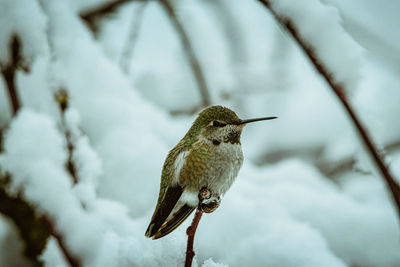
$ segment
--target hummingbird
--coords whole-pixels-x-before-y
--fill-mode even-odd
[[[239,118],[235,112],[228,108],[221,106],[210,106],[202,111],[195,120],[187,133],[168,154],[164,163],[161,176],[160,192],[155,210],[145,234],[147,238],[157,239],[167,235],[178,227],[196,208],[201,206],[208,213],[213,212],[219,205],[221,196],[225,194],[234,182],[243,163],[243,156],[240,139],[242,131],[245,125],[252,122],[274,119],[278,117],[266,117],[243,120]],[[209,193],[204,203],[199,203],[199,194],[205,190]]]

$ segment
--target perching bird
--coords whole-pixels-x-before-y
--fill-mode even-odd
[[[206,212],[211,212],[219,206],[220,196],[225,194],[236,178],[243,162],[243,157],[240,140],[243,127],[248,123],[257,121],[274,119],[277,117],[269,117],[241,120],[234,111],[222,106],[211,106],[202,111],[198,116],[184,137],[169,153],[164,163],[161,178],[160,191],[156,208],[146,232],[145,236],[154,239],[161,238],[174,230],[199,206],[199,191],[206,188],[211,195],[204,203]]]

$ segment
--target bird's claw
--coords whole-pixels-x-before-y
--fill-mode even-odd
[[[207,213],[211,213],[217,209],[219,207],[220,203],[220,197],[215,197],[213,196],[201,202],[200,207],[199,207],[203,212]]]
[[[199,194],[199,198],[201,202],[206,199],[209,199],[211,196],[211,191],[205,187],[204,187],[200,190]]]
[[[219,206],[220,202],[220,197],[216,195],[212,195],[211,191],[208,188],[204,187],[200,190],[199,195],[199,197],[200,203],[198,207],[200,210],[206,213],[211,213],[216,210]]]

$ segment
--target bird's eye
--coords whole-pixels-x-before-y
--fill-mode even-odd
[[[212,125],[215,127],[223,127],[227,125],[224,123],[222,123],[218,121],[213,121]]]

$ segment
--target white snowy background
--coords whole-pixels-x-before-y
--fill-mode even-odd
[[[0,126],[3,131],[3,151],[0,157],[0,170],[11,174],[10,194],[18,192],[41,213],[52,217],[68,248],[87,266],[183,266],[186,244],[186,230],[191,218],[170,235],[155,241],[146,239],[144,235],[157,200],[162,165],[167,153],[183,137],[196,115],[185,114],[202,102],[179,37],[162,7],[157,1],[127,3],[99,22],[96,36],[78,15],[106,1],[0,0],[0,63],[3,68],[10,60],[9,43],[15,33],[21,40],[24,63],[31,68],[29,73],[17,71],[16,84],[22,106],[13,119],[5,81],[0,81]],[[232,108],[240,117],[279,116],[278,120],[248,125],[244,130],[242,140],[245,161],[237,180],[215,212],[202,217],[195,240],[195,266],[330,266],[400,266],[400,235],[398,219],[386,186],[374,171],[352,125],[339,102],[293,40],[258,1],[200,0],[177,0],[172,2],[203,69],[212,102]],[[395,176],[400,179],[400,149],[394,145],[400,141],[400,25],[398,1],[324,0],[290,1],[275,0],[272,7],[294,20],[303,35],[334,74],[335,78],[346,86],[349,98]],[[22,255],[23,243],[11,221],[0,213],[0,266],[30,266]],[[41,257],[46,266],[68,266],[55,240],[50,238]],[[80,182],[74,185],[65,165],[68,155],[64,130],[66,126],[71,133],[75,148],[73,155]],[[66,112],[64,127],[54,94],[63,87],[69,94],[69,108]],[[356,160],[355,166],[341,171],[340,162]],[[133,30],[137,30],[133,44],[128,43]],[[134,46],[127,55],[127,44]]]

